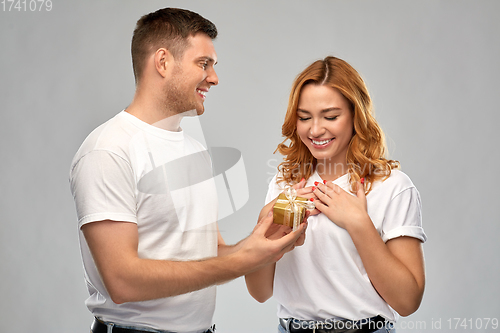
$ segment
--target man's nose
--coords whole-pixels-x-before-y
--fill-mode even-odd
[[[209,71],[207,76],[206,81],[212,85],[218,85],[219,81],[218,77],[214,68],[212,67]]]

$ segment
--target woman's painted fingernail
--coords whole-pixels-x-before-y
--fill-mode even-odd
[[[314,198],[310,198],[310,201],[313,202],[314,200]]]
[[[316,189],[317,188],[313,186],[312,189],[312,191],[315,191]]]
[[[302,178],[300,182],[304,181],[305,179],[306,178]]]
[[[326,184],[328,182],[325,180],[323,180],[323,183]]]
[[[361,178],[360,182],[362,183],[360,184],[364,184],[364,178]]]
[[[316,185],[317,187],[318,183],[317,180],[316,182],[315,180],[314,185]]]

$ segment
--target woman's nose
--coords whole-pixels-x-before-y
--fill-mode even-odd
[[[325,130],[320,121],[314,120],[311,125],[310,131],[310,135],[313,137],[320,137],[323,133],[324,135]]]

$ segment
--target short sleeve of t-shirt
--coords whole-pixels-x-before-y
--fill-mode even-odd
[[[421,202],[419,193],[415,187],[409,187],[392,198],[385,212],[382,230],[382,238],[384,242],[387,242],[388,240],[402,236],[406,236],[413,237],[425,242],[427,238],[422,227]]]
[[[280,193],[284,191],[284,183],[282,182],[279,184],[276,183],[277,177],[277,175],[275,175],[269,184],[268,191],[266,196],[265,203],[266,205],[277,197]]]
[[[132,222],[137,223],[136,210],[135,189],[133,172],[129,162],[122,157],[112,152],[104,150],[94,150],[83,156],[76,164],[72,170],[70,177],[70,183],[76,206],[79,227],[87,223],[104,220]]]

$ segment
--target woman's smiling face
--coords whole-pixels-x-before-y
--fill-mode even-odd
[[[345,165],[347,164],[346,157],[348,146],[353,134],[353,117],[350,109],[348,100],[336,89],[325,85],[311,84],[306,84],[301,91],[297,111],[297,133],[302,141],[308,148],[313,156],[320,162],[325,164],[325,166],[339,163]]]

